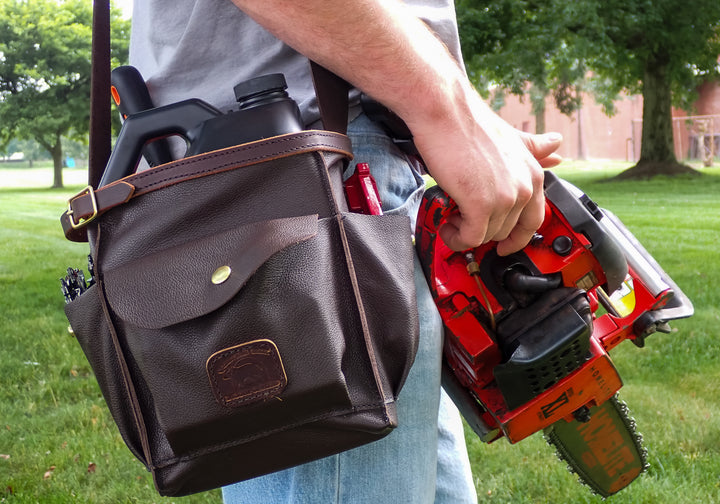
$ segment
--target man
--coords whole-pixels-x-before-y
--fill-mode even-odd
[[[498,253],[507,254],[522,249],[543,220],[542,166],[556,165],[560,137],[520,135],[487,108],[468,80],[462,67],[452,0],[303,0],[139,0],[134,5],[131,64],[136,65],[146,79],[156,106],[195,96],[223,109],[232,106],[232,87],[240,81],[263,74],[283,72],[289,83],[289,94],[299,102],[305,121],[311,125],[319,119],[309,76],[308,57],[336,73],[357,88],[351,95],[349,134],[353,142],[356,160],[369,163],[379,186],[384,212],[415,216],[424,186],[412,163],[371,120],[361,114],[356,100],[360,89],[395,112],[406,122],[431,175],[455,199],[459,209],[440,230],[442,238],[452,249],[463,250],[491,240],[498,241]],[[421,321],[421,339],[417,359],[399,399],[399,428],[381,441],[322,460],[224,488],[225,502],[272,503],[476,503],[458,413],[439,392],[442,325],[416,261],[416,282]]]

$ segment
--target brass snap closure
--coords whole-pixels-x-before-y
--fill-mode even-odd
[[[216,269],[211,276],[211,280],[213,284],[218,285],[223,283],[230,277],[231,273],[231,268],[227,264]]]

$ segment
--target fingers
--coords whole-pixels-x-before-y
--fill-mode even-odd
[[[479,204],[464,206],[459,202],[459,210],[446,218],[445,222],[439,231],[442,239],[451,249],[460,251],[475,247],[490,241],[501,242],[498,253],[506,255],[521,249],[527,244],[543,221],[544,215],[543,173],[536,163],[526,168],[529,178],[513,183],[507,180],[492,192],[494,197],[492,203],[483,206]],[[489,196],[483,199],[483,203],[488,203]],[[470,211],[462,209],[469,207]]]
[[[538,160],[539,164],[544,168],[550,168],[559,165],[563,159],[560,155],[553,153],[544,158]]]
[[[458,251],[468,249],[490,241],[498,242],[497,251],[499,255],[507,255],[520,250],[527,245],[537,229],[542,225],[545,213],[543,186],[543,174],[538,165],[543,168],[557,165],[561,161],[561,157],[555,153],[562,141],[561,135],[554,133],[536,135],[520,132],[520,139],[537,163],[527,159],[512,158],[512,177],[500,179],[498,184],[484,194],[484,205],[472,204],[458,200],[459,212],[448,217],[440,230],[440,236],[450,248]]]
[[[438,135],[436,128],[424,129],[423,123],[419,123],[413,130],[416,145],[436,181],[455,201],[458,211],[446,218],[438,233],[452,250],[463,251],[491,241],[499,242],[498,253],[505,255],[521,250],[530,240],[544,219],[543,168],[557,165],[561,159],[556,153],[562,141],[561,135],[552,133],[540,135],[519,132],[490,112],[478,101],[477,116],[467,116],[473,121],[468,125],[461,123],[452,123],[450,129],[452,135]]]
[[[502,256],[507,255],[520,250],[527,245],[537,229],[541,226],[545,215],[545,201],[543,189],[543,181],[544,177],[542,172],[532,172],[532,192],[528,199],[523,202],[522,205],[518,204],[520,208],[519,212],[508,215],[508,220],[507,225],[512,227],[509,232],[495,235],[491,239],[498,242],[497,253]]]
[[[534,180],[533,194],[527,204],[522,209],[510,232],[504,237],[500,233],[495,238],[498,242],[497,253],[502,256],[518,251],[525,247],[544,220],[544,197],[542,183],[542,177]],[[555,166],[563,160],[555,151],[561,146],[562,136],[558,133],[553,132],[540,135],[534,135],[521,132],[521,138],[530,152],[537,160],[540,165],[544,168]]]
[[[521,214],[512,230],[507,237],[498,241],[497,250],[498,255],[505,256],[523,249],[528,244],[538,228],[542,225],[545,214],[545,204],[544,195],[541,190],[536,192],[528,205],[524,207]]]
[[[439,230],[439,234],[444,243],[451,249],[457,251],[462,251],[473,247],[472,243],[483,243],[485,235],[485,228],[477,227],[473,230],[474,232],[468,236],[467,226],[463,224],[463,218],[459,212],[454,212],[447,217],[445,221],[441,226]]]

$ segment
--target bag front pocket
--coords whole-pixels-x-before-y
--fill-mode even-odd
[[[364,371],[356,371],[355,362],[368,362],[359,321],[335,218],[319,219],[313,215],[245,225],[148,256],[103,273],[107,298],[118,329],[147,392],[159,425],[176,456],[216,446],[230,439],[246,441],[320,419],[372,407],[383,402],[380,396],[355,401],[348,389],[348,380],[367,382],[373,379],[369,363]]]

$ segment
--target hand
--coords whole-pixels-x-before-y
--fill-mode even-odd
[[[542,222],[545,215],[542,168],[556,165],[561,158],[555,153],[562,139],[558,134],[533,135],[516,131],[486,108],[483,103],[472,121],[444,131],[448,134],[439,134],[440,128],[434,127],[426,136],[421,124],[413,130],[416,143],[432,175],[438,183],[454,200],[458,207],[458,212],[448,217],[440,232],[441,237],[450,248],[461,251],[491,241],[498,241],[498,254],[505,255],[523,249]]]
[[[548,168],[558,165],[563,159],[555,152],[559,147],[562,141],[562,136],[558,133],[548,133],[540,135],[535,135],[523,132],[519,132],[521,139],[530,153],[534,156],[542,168]],[[505,240],[499,241],[497,249],[498,254],[502,256],[518,251],[525,247],[534,233],[542,223],[543,219],[541,217],[537,226],[525,226],[523,219],[525,212],[532,212],[534,207],[529,208],[526,206],[517,222],[516,226],[510,234]],[[542,200],[542,215],[544,218],[544,194]],[[533,217],[529,217],[531,222],[536,222]]]

